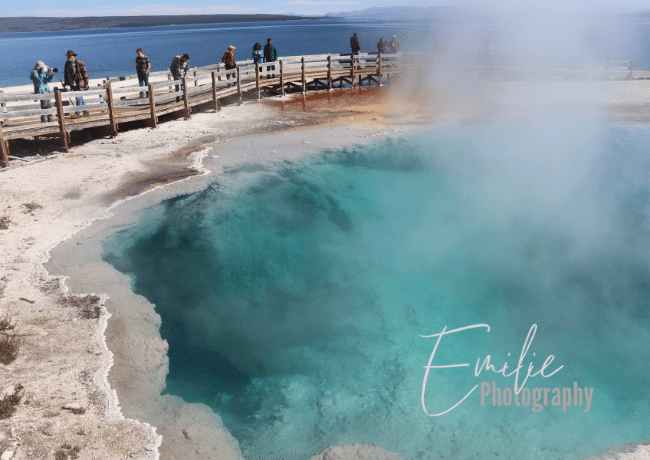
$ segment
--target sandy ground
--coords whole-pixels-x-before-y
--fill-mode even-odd
[[[291,99],[224,107],[219,113],[197,113],[191,119],[162,123],[157,130],[146,128],[129,130],[114,138],[101,138],[74,145],[71,154],[57,154],[44,161],[0,170],[0,318],[5,318],[14,329],[4,330],[19,337],[20,347],[15,362],[0,366],[0,388],[5,396],[16,391],[21,400],[11,417],[0,420],[0,453],[3,459],[53,459],[56,453],[79,448],[79,459],[153,459],[166,452],[161,458],[241,458],[236,441],[219,428],[219,417],[201,410],[184,411],[179,400],[157,398],[166,373],[166,343],[158,336],[159,317],[148,302],[115,286],[129,284],[124,278],[114,284],[99,274],[103,267],[93,266],[62,284],[62,277],[50,277],[43,267],[52,248],[97,220],[107,217],[121,200],[151,191],[119,206],[144,206],[148,199],[155,200],[156,186],[184,179],[185,189],[199,188],[203,176],[188,178],[204,171],[201,160],[207,155],[213,173],[238,163],[260,161],[259,149],[264,161],[274,161],[311,151],[321,145],[340,145],[398,133],[424,126],[498,120],[505,116],[524,119],[531,113],[557,110],[555,101],[576,100],[572,107],[587,105],[602,110],[605,119],[615,122],[647,122],[650,106],[647,102],[649,82],[600,82],[585,85],[487,84],[489,88],[455,87],[442,89],[435,94],[421,94],[417,86],[401,88],[397,98],[389,89]],[[601,459],[650,459],[650,448],[637,445],[602,454]],[[203,426],[210,421],[216,431],[201,432],[187,428]],[[194,442],[211,435],[217,436],[212,446]],[[102,289],[77,291],[74,286],[88,286],[94,283]],[[148,371],[136,377],[128,372],[135,368]],[[146,408],[155,402],[160,410],[155,413]],[[263,138],[245,136],[276,133]],[[72,263],[62,273],[75,271]],[[140,420],[154,420],[153,426]]]

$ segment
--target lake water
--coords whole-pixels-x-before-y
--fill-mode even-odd
[[[134,291],[153,301],[162,318],[161,334],[169,343],[170,370],[166,392],[213,407],[239,442],[247,459],[303,460],[330,445],[365,442],[398,452],[404,458],[504,459],[581,459],[618,445],[650,439],[650,321],[649,317],[650,261],[650,163],[647,146],[650,130],[644,126],[614,126],[571,120],[448,128],[341,150],[326,150],[301,161],[231,170],[216,178],[204,191],[167,200],[145,212],[139,226],[121,232],[104,244],[104,259],[132,278]],[[514,379],[485,369],[475,377],[475,365],[489,355],[496,368],[515,369],[533,324],[538,328],[523,361],[521,385],[530,361],[537,372],[550,354],[555,356],[545,373],[528,379],[518,401],[507,400],[505,388],[513,389]],[[422,398],[425,369],[435,344],[432,334],[476,324],[490,325],[443,337],[432,366],[469,363],[469,367],[432,369]],[[491,394],[481,401],[482,381],[503,389],[503,405],[493,407]],[[475,384],[480,387],[455,409],[437,418],[425,414],[443,412],[462,399]],[[592,389],[590,407],[584,389]]]
[[[134,74],[135,49],[142,48],[151,60],[153,72],[168,69],[175,55],[189,53],[191,66],[202,66],[218,63],[229,45],[236,46],[236,60],[250,59],[254,43],[266,44],[266,38],[272,38],[280,56],[349,52],[349,38],[355,32],[359,33],[363,51],[376,51],[376,44],[381,36],[389,38],[396,34],[400,36],[406,49],[419,48],[413,41],[426,35],[429,27],[428,23],[400,22],[392,24],[374,21],[308,21],[241,23],[187,26],[175,26],[51,32],[0,34],[0,46],[7,62],[11,62],[11,68],[0,73],[0,86],[30,84],[29,73],[38,59],[53,67],[59,67],[60,71],[57,77],[61,77],[67,50],[72,48],[87,67],[91,79]]]
[[[404,51],[424,51],[455,54],[462,56],[480,54],[489,38],[493,39],[496,55],[515,55],[520,58],[515,61],[530,60],[537,64],[548,55],[562,59],[592,58],[603,59],[635,59],[637,69],[650,69],[650,21],[646,18],[596,17],[541,18],[533,14],[522,18],[466,18],[453,21],[401,21],[345,20],[239,23],[209,25],[179,26],[0,34],[4,66],[0,75],[0,87],[30,84],[29,73],[38,59],[53,67],[63,68],[67,50],[72,48],[86,65],[91,79],[134,74],[135,49],[142,47],[151,60],[153,72],[167,69],[175,55],[189,53],[192,67],[217,63],[229,45],[235,46],[237,60],[250,58],[254,42],[265,44],[268,37],[272,38],[280,56],[349,52],[349,36],[358,31],[363,52],[376,51],[376,44],[382,35],[388,39],[395,35],[399,37]],[[435,64],[437,58],[431,58],[431,65]],[[61,70],[55,78],[62,78]]]

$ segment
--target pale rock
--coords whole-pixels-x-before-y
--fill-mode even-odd
[[[14,454],[14,452],[12,451],[6,451],[0,456],[0,460],[9,460],[13,458]]]
[[[82,406],[78,403],[68,403],[62,406],[63,409],[72,410],[77,410],[82,408]]]

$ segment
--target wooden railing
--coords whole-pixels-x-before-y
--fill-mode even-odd
[[[160,115],[178,113],[187,118],[191,117],[191,108],[198,105],[212,104],[215,110],[220,110],[219,99],[236,96],[241,104],[244,93],[254,91],[259,100],[264,90],[283,96],[289,87],[304,93],[310,90],[332,90],[335,84],[354,86],[364,83],[382,85],[382,77],[401,72],[404,63],[403,54],[383,55],[365,53],[354,56],[354,66],[350,55],[334,55],[328,54],[284,57],[273,63],[253,64],[251,60],[237,62],[238,68],[227,70],[220,64],[190,69],[184,80],[174,81],[168,71],[150,73],[151,82],[147,87],[118,83],[136,79],[137,75],[106,79],[101,88],[76,92],[56,90],[50,94],[16,93],[0,93],[0,166],[9,166],[8,140],[30,137],[57,139],[60,146],[65,152],[69,151],[71,131],[100,127],[110,135],[117,136],[119,123],[144,120],[156,128]],[[76,106],[72,100],[77,97],[83,97],[86,105]],[[76,111],[87,111],[89,115],[79,118],[73,117]],[[41,100],[49,101],[52,108],[40,108]],[[140,98],[141,91],[148,93],[146,98]],[[41,122],[41,117],[46,117],[46,122]],[[53,118],[51,122],[47,121],[48,116]]]

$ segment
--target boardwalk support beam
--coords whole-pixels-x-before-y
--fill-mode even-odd
[[[114,99],[111,85],[109,85],[106,90],[107,94],[107,100],[109,112],[109,121],[110,119],[109,127],[111,131],[111,134],[114,138],[118,133],[114,103]]]
[[[7,144],[5,140],[2,132],[2,128],[0,126],[0,167],[8,167],[9,165],[9,157],[8,159],[9,150]]]
[[[55,101],[56,105],[60,136],[63,149],[67,154],[69,151],[69,135],[66,128],[65,117],[63,109],[62,98],[61,91],[55,90]]]
[[[150,110],[151,117],[150,122],[150,126],[153,128],[157,128],[158,123],[157,120],[155,100],[154,91],[153,85],[149,84],[148,87],[149,92]]]

